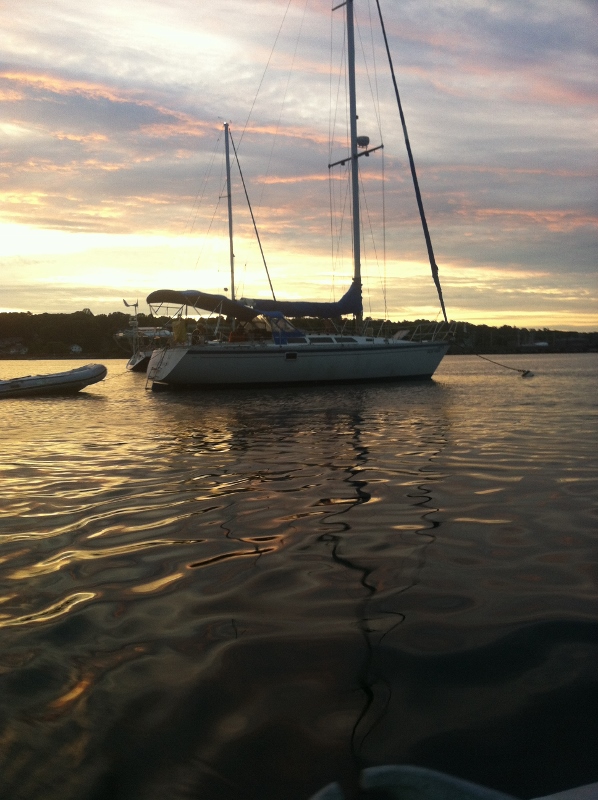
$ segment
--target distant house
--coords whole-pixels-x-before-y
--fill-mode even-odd
[[[79,354],[83,352],[83,348],[77,344],[74,344],[69,347],[69,351],[73,354]]]
[[[540,341],[538,342],[532,342],[521,344],[519,348],[521,352],[547,352],[550,348],[549,342],[544,341]]]
[[[0,339],[0,353],[8,355],[25,355],[28,351],[28,347],[23,343],[22,339],[15,337],[10,337],[8,338]]]

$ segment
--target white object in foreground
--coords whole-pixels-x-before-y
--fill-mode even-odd
[[[369,796],[391,800],[459,800],[515,800],[512,796],[507,794],[429,769],[407,765],[390,765],[367,768],[360,774],[360,797],[366,798]],[[598,782],[543,797],[535,800],[598,800]],[[338,784],[334,783],[324,787],[309,800],[345,800],[345,795]]]

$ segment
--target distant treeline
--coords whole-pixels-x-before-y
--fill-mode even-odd
[[[118,331],[129,328],[130,315],[121,312],[94,315],[90,310],[86,309],[72,314],[45,313],[39,314],[8,312],[0,313],[0,357],[24,358],[29,357],[33,358],[78,356],[109,357],[128,357],[131,353],[124,350],[113,338]],[[165,325],[169,321],[167,317],[159,319],[139,314],[139,325]]]
[[[85,357],[127,357],[128,353],[113,339],[116,332],[129,328],[130,316],[122,312],[94,315],[89,309],[69,314],[0,313],[0,358]],[[598,350],[598,332],[587,333],[542,329],[530,329],[507,326],[496,327],[458,322],[456,328],[451,353],[505,354],[529,351],[546,352],[586,352]],[[412,329],[428,321],[422,320],[394,322],[379,320],[367,320],[368,332],[377,335],[391,335],[399,330]],[[138,314],[138,325],[150,327],[167,327],[170,323],[169,318]],[[325,325],[311,320],[294,320],[298,327],[315,330],[317,325]],[[353,323],[349,320],[345,325],[344,331],[353,331]],[[224,320],[220,320],[223,329],[228,330]],[[210,327],[217,322],[210,320]]]

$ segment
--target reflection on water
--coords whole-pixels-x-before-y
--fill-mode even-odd
[[[591,745],[595,723],[588,700],[596,680],[593,553],[596,527],[596,355],[576,356],[525,356],[536,377],[526,380],[474,358],[446,358],[434,381],[381,385],[153,394],[144,390],[146,377],[125,372],[121,362],[110,363],[108,380],[74,397],[5,400],[0,523],[0,680],[5,701],[0,712],[0,797],[105,798],[201,797],[213,800],[304,798],[330,780],[350,780],[363,765],[408,762],[431,766],[525,798],[597,779]],[[3,362],[4,376],[54,370],[50,365]]]

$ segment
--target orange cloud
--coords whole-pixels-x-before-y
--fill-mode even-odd
[[[4,204],[19,205],[23,204],[30,205],[39,205],[43,204],[48,196],[46,193],[40,192],[25,193],[9,192],[0,193],[0,203]]]
[[[54,137],[60,140],[66,140],[84,143],[97,142],[104,142],[108,141],[108,137],[102,134],[94,133],[84,135],[57,131],[52,133]]]
[[[257,182],[269,185],[272,184],[292,184],[320,181],[327,181],[330,176],[318,173],[309,175],[287,177],[273,176],[265,177],[257,180]]]
[[[171,111],[155,106],[153,107],[160,112],[177,118],[177,123],[154,123],[147,125],[141,127],[141,131],[148,136],[158,138],[166,138],[184,135],[189,136],[202,136],[209,132],[213,132],[214,128],[213,123],[209,123],[198,120],[182,113]]]
[[[309,127],[284,125],[275,126],[273,125],[261,125],[250,123],[243,132],[244,135],[252,133],[274,135],[278,135],[310,141],[328,146],[329,142],[328,134],[324,135]]]
[[[215,126],[211,123],[201,122],[189,115],[142,98],[138,92],[118,90],[106,85],[77,79],[67,79],[44,73],[12,72],[8,71],[0,73],[0,79],[11,81],[21,86],[38,89],[60,95],[79,95],[95,100],[108,100],[115,103],[132,103],[138,106],[150,108],[162,115],[177,120],[171,123],[160,123],[144,126],[140,129],[147,135],[166,137],[184,134],[189,135],[202,135],[208,131],[212,132]],[[90,134],[89,138],[81,136],[80,141],[99,141],[100,134]],[[57,138],[79,139],[75,134],[59,133]]]
[[[11,170],[14,174],[21,173],[31,173],[35,174],[46,173],[58,173],[70,175],[74,175],[79,173],[84,166],[86,170],[95,169],[110,172],[131,168],[129,163],[113,163],[102,161],[95,159],[88,159],[78,162],[71,161],[65,164],[57,164],[47,159],[35,159],[31,158],[26,161],[22,162],[18,165],[11,165]]]
[[[131,98],[126,97],[107,86],[83,80],[66,79],[43,73],[14,72],[9,71],[0,73],[0,78],[7,80],[26,87],[36,88],[58,94],[77,94],[96,99],[107,99],[117,102],[129,102]]]
[[[341,182],[345,182],[347,179],[346,175],[338,172],[334,173],[329,174],[323,173],[318,173],[300,176],[269,176],[261,178],[257,178],[256,182],[267,185],[276,184],[293,184],[313,182],[322,182],[330,180]],[[360,174],[360,180],[364,183],[368,183],[372,181],[380,182],[389,180],[378,175]]]
[[[12,89],[8,90],[0,90],[0,102],[12,102],[16,101],[21,100],[23,96],[22,93]]]

